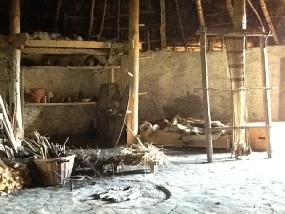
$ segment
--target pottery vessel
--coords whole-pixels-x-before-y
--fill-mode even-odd
[[[46,90],[43,88],[32,88],[31,90],[30,88],[31,102],[34,103],[40,103],[42,98],[45,96]]]

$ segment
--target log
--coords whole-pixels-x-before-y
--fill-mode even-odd
[[[29,183],[29,172],[25,164],[20,163],[6,159],[0,159],[0,195],[4,195],[9,194],[16,191],[16,190],[21,189],[25,186],[24,185]],[[15,167],[17,168],[12,168]]]

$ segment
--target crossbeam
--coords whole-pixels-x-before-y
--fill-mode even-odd
[[[269,32],[255,31],[244,30],[240,30],[240,29],[237,31],[233,29],[213,29],[209,30],[205,29],[207,30],[199,30],[195,33],[198,35],[202,35],[206,34],[208,36],[216,36],[233,37],[264,37],[271,36],[273,35]]]

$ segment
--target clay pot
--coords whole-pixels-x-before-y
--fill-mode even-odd
[[[45,96],[46,90],[43,88],[32,88],[31,90],[30,88],[31,102],[34,103],[40,103],[42,98]]]

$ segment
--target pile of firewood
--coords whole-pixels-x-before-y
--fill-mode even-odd
[[[0,159],[0,196],[6,195],[11,193],[19,189],[22,189],[25,185],[29,185],[30,183],[30,177],[29,172],[26,165],[22,163],[20,163],[3,158],[4,159]]]

